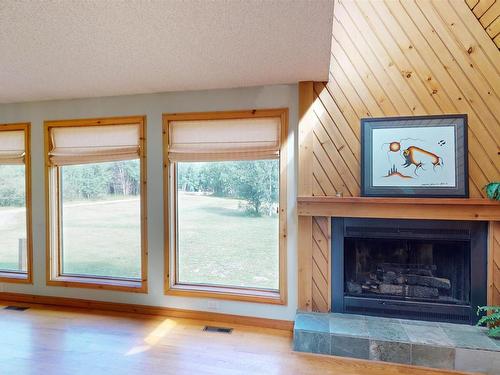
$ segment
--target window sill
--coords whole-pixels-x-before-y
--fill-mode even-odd
[[[83,288],[108,290],[142,293],[147,293],[147,282],[145,279],[141,281],[110,279],[86,277],[70,276],[60,276],[47,280],[47,286],[54,286],[76,288]]]
[[[16,272],[11,272],[1,271],[0,274],[0,282],[11,283],[21,283],[32,284],[32,281],[28,273]]]
[[[286,298],[278,291],[271,291],[229,287],[224,287],[201,285],[176,284],[172,286],[167,286],[165,292],[166,295],[202,298],[211,298],[229,300],[250,302],[281,305],[286,305]]]

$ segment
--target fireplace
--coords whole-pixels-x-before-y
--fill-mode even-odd
[[[487,238],[487,224],[479,222],[420,220],[332,218],[332,311],[339,312],[402,318],[472,324],[477,321],[476,307],[486,304]]]

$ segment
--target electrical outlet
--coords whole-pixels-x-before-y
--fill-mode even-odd
[[[207,302],[207,306],[209,310],[218,310],[219,308],[219,306],[218,301],[210,300]]]

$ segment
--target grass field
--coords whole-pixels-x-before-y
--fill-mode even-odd
[[[278,289],[278,217],[257,217],[247,216],[239,207],[241,201],[193,194],[181,193],[179,197],[179,278],[182,283],[202,283],[274,289]],[[91,202],[71,202],[64,205],[63,216],[63,245],[64,249],[63,268],[65,273],[97,275],[134,278],[140,276],[140,244],[139,199],[134,199],[123,200]],[[18,269],[18,238],[24,238],[24,210],[15,208],[1,208],[0,213],[0,269]],[[34,246],[37,251],[42,249],[38,246]]]
[[[25,208],[0,207],[0,270],[16,271],[20,271],[21,269],[19,265],[19,239],[26,239],[26,212]],[[23,269],[26,269],[26,265],[24,265]]]
[[[241,200],[221,198],[185,193],[180,193],[178,207],[179,215],[179,282],[191,283],[220,284],[226,285],[272,289],[278,289],[278,217],[257,217],[249,216],[239,208]]]
[[[105,200],[94,202],[68,203],[63,206],[63,273],[132,278],[140,278],[141,263],[140,208],[140,199]]]

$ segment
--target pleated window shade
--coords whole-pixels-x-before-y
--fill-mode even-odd
[[[172,121],[169,124],[169,143],[168,156],[170,161],[214,161],[237,160],[270,159],[279,157],[280,143],[280,129],[281,119],[277,117],[267,118],[233,119],[214,120]]]
[[[11,131],[0,131],[0,164],[23,164],[25,155],[25,138],[24,131],[20,130],[15,130]]]
[[[136,124],[128,125],[121,125],[85,126],[65,127],[55,127],[49,128],[51,144],[51,148],[49,152],[49,160],[52,166],[57,166],[116,161],[135,159],[139,157],[140,153],[140,125]]]

